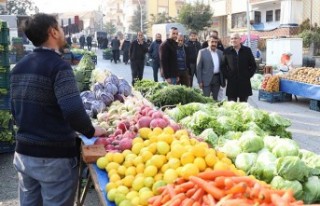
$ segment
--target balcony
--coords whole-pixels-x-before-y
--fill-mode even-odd
[[[271,3],[280,3],[280,0],[250,0],[250,4],[253,5],[265,4],[268,3],[266,4]]]

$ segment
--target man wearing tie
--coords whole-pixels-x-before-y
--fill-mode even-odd
[[[213,99],[217,101],[219,90],[220,90],[220,86],[225,87],[225,81],[224,77],[222,73],[223,63],[222,61],[223,57],[223,52],[217,49],[219,39],[215,36],[209,36],[208,40],[208,47],[200,50],[198,54],[197,61],[197,79],[200,87],[203,91],[204,96],[209,96],[212,92]]]

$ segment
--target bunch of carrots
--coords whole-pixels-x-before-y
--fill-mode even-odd
[[[175,183],[159,188],[160,195],[155,196],[149,199],[149,205],[152,206],[292,206],[303,205],[303,201],[296,201],[291,190],[277,190],[273,189],[268,185],[261,182],[251,177],[245,176],[237,176],[232,171],[209,171],[200,173],[196,176],[192,176],[187,180],[180,178],[175,181]]]

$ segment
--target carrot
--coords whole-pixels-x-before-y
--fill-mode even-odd
[[[215,181],[214,182],[216,187],[223,189],[225,186],[225,179],[228,177],[221,176],[220,177],[216,177]]]
[[[171,199],[176,195],[174,189],[173,185],[167,185],[167,189]]]
[[[200,173],[196,176],[198,177],[205,180],[216,180],[214,179],[221,176],[228,177],[237,176],[233,172],[226,170],[215,170],[213,171],[209,171]]]
[[[201,206],[201,203],[199,202],[194,202],[192,206]]]
[[[248,183],[246,184],[251,187],[257,182],[255,180],[250,177],[246,176],[237,176],[235,177],[231,177],[232,181],[236,184],[242,182]]]
[[[186,193],[186,195],[188,198],[192,198],[190,197],[193,196],[193,194],[198,190],[195,188],[191,188],[193,189],[189,189]]]
[[[291,202],[295,200],[293,196],[293,191],[291,190],[287,190],[289,191],[286,191],[284,195],[282,197],[283,200],[289,202]]]
[[[153,202],[152,206],[161,206],[162,205],[161,201],[162,199],[162,195],[158,195],[157,197],[156,195],[157,199]]]
[[[199,187],[203,189],[205,191],[210,194],[216,199],[221,199],[224,195],[224,191],[223,191],[218,188],[211,185],[204,180],[200,178],[195,176],[192,176],[188,179],[193,182],[199,185]]]
[[[192,205],[194,201],[192,199],[188,198],[187,198],[182,202],[181,206],[192,206]]]
[[[204,195],[202,199],[203,199],[203,204],[209,205],[208,195]]]
[[[181,203],[181,199],[177,199],[170,201],[170,204],[168,205],[173,206],[179,206]]]
[[[197,190],[191,197],[191,199],[195,201],[195,202],[200,201],[201,198],[204,194],[204,190],[200,188],[200,189]]]
[[[153,196],[155,197],[151,197],[148,201],[149,204],[153,204],[156,200],[156,199],[160,197],[157,196]]]
[[[214,198],[209,194],[207,195],[208,199],[209,206],[215,206],[216,205],[215,202]]]
[[[250,193],[250,198],[254,199],[255,198],[259,197],[259,195],[261,188],[260,184],[256,183],[255,183],[253,187],[251,188]]]
[[[225,206],[223,205],[230,206],[252,206],[253,204],[254,203],[246,199],[228,199],[230,200],[219,201],[217,205],[218,206]]]
[[[261,190],[260,190],[258,198],[264,202],[269,203],[271,203],[271,193],[272,191],[265,188],[261,188]]]
[[[167,194],[163,196],[161,200],[162,205],[163,204],[169,201],[171,198],[169,194]]]
[[[183,178],[179,178],[175,180],[174,183],[175,185],[179,185],[186,182],[187,181]]]
[[[227,189],[229,189],[234,186],[234,182],[230,179],[232,178],[227,177],[229,178],[225,178],[224,182],[226,190]]]
[[[283,199],[277,194],[272,194],[271,196],[271,200],[274,205],[281,206],[288,206],[290,205],[289,202],[287,202]]]
[[[247,187],[246,183],[241,182],[241,183],[236,184],[235,186],[225,192],[227,194],[232,194],[243,193],[245,192]]]

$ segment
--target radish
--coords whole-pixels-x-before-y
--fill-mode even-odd
[[[136,134],[135,132],[128,130],[123,134],[123,138],[131,139],[135,138]]]
[[[154,110],[149,110],[146,116],[148,116],[152,117],[153,113],[157,111]]]
[[[108,144],[107,139],[108,138],[99,138],[93,143],[96,145],[102,145],[106,146]]]
[[[132,139],[128,138],[123,138],[119,143],[119,148],[122,152],[123,151],[127,149],[131,149],[132,145]]]
[[[163,118],[163,113],[160,111],[155,111],[154,113],[153,111],[152,118],[152,119],[161,118]]]
[[[122,121],[118,124],[117,129],[121,129],[122,130],[122,134],[123,133],[129,129],[130,125],[131,124],[127,121]]]
[[[139,119],[137,125],[138,123],[138,128],[149,127],[150,127],[150,123],[152,119],[150,118],[152,117],[145,116],[143,117],[142,117]]]
[[[122,134],[123,134],[123,131],[122,130],[118,128],[118,130],[117,128],[113,134],[115,136]]]
[[[131,131],[137,133],[138,131],[138,126],[136,125],[131,125],[129,129]]]
[[[161,118],[155,118],[157,119],[153,119],[150,124],[150,127],[153,128],[157,127],[164,128],[169,125],[168,124],[168,123],[165,119]]]
[[[176,123],[171,123],[169,126],[174,129],[175,132],[180,129],[181,129],[180,125]]]

